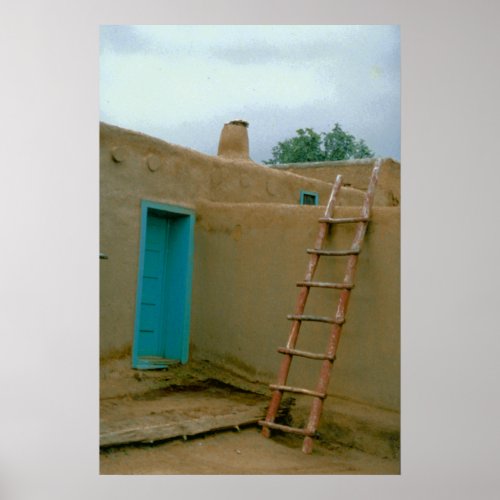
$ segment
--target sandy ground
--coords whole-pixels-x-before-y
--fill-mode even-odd
[[[234,428],[223,431],[207,432],[193,436],[175,438],[150,444],[132,444],[100,448],[100,473],[125,475],[132,474],[222,474],[226,475],[265,474],[399,474],[399,459],[395,457],[371,454],[328,440],[316,440],[312,455],[306,455],[301,451],[302,439],[298,436],[275,432],[270,440],[260,435],[260,426],[250,425],[238,430]],[[100,408],[101,430],[111,427],[120,427],[121,423],[133,420],[177,422],[181,424],[190,419],[228,414],[240,407],[265,407],[270,396],[258,392],[258,388],[240,382],[221,372],[214,373],[207,365],[196,364],[159,371],[138,372],[130,369],[128,360],[116,360],[101,366],[101,399]]]
[[[281,475],[292,474],[399,474],[399,461],[394,459],[385,459],[350,448],[339,446],[326,447],[316,444],[312,454],[306,456],[301,450],[301,440],[293,437],[264,438],[256,426],[240,430],[219,432],[203,437],[173,440],[162,444],[135,446],[129,446],[101,451],[100,474],[154,474],[160,475],[171,474],[222,474],[226,475],[263,474]]]

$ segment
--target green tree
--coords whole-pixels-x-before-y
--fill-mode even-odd
[[[272,149],[272,159],[263,162],[266,164],[278,164],[342,160],[362,158],[371,158],[375,155],[366,144],[363,139],[357,139],[352,135],[344,131],[337,122],[333,129],[327,133],[316,133],[312,128],[298,129],[296,136],[279,143]]]

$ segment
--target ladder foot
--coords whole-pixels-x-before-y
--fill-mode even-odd
[[[263,427],[261,431],[262,436],[267,437],[265,438],[270,438],[271,436],[271,432],[270,428],[266,427]]]
[[[306,436],[304,439],[302,449],[303,453],[307,454],[311,454],[312,452],[313,444],[313,440],[310,436]]]

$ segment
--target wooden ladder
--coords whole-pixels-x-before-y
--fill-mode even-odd
[[[360,216],[345,218],[333,218],[333,213],[342,184],[342,175],[337,176],[323,217],[319,219],[320,227],[314,248],[306,250],[310,257],[304,280],[296,284],[301,288],[294,313],[286,317],[293,322],[286,347],[277,350],[284,355],[278,375],[277,383],[269,386],[273,391],[271,401],[265,419],[258,422],[263,427],[262,434],[266,437],[270,437],[272,429],[298,434],[305,436],[302,451],[306,453],[312,453],[313,437],[317,430],[324,401],[327,396],[327,389],[343,325],[345,321],[351,291],[354,286],[354,279],[358,257],[362,246],[370,216],[382,160],[377,159],[372,172],[370,182],[364,200]],[[297,428],[274,423],[284,391],[313,397],[308,423],[305,428]],[[327,323],[332,325],[326,352],[322,354],[314,353],[295,349],[302,321],[311,321]],[[293,356],[297,356],[322,361],[319,379],[315,391],[286,385]],[[341,290],[335,317],[304,315],[304,310],[311,287],[316,287]],[[343,282],[339,283],[312,281],[321,256],[348,256]],[[350,250],[323,250],[324,241],[331,224],[353,223],[357,225],[355,234]]]

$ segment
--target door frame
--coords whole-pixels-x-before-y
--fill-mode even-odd
[[[144,265],[145,256],[146,236],[148,214],[153,211],[162,213],[167,219],[171,213],[172,218],[187,217],[188,223],[187,237],[189,241],[187,243],[187,252],[183,259],[185,266],[185,272],[183,278],[185,289],[184,303],[182,322],[181,355],[179,361],[184,364],[188,362],[189,351],[190,321],[194,243],[194,232],[195,214],[194,210],[183,207],[145,200],[141,200],[140,238],[139,241],[139,256],[136,295],[136,302],[134,332],[132,351],[132,367],[138,369],[147,369],[152,367],[140,363],[138,354],[140,321]]]

